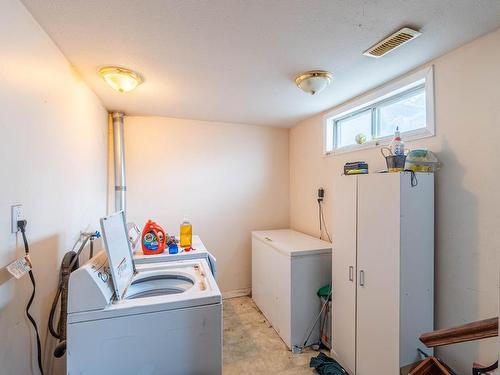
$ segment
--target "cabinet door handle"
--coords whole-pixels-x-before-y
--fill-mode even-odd
[[[365,281],[364,270],[360,270],[359,277],[359,285],[361,286],[365,286]]]
[[[349,266],[349,281],[352,281],[350,282],[354,281],[353,278],[354,269],[353,266]]]

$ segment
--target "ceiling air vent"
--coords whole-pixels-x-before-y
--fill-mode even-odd
[[[376,44],[363,53],[363,55],[371,57],[378,58],[383,56],[389,52],[397,48],[422,34],[418,31],[405,27],[394,33]]]

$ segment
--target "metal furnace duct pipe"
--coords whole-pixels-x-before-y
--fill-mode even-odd
[[[113,139],[114,161],[114,170],[115,192],[115,212],[122,210],[126,213],[126,186],[125,171],[124,148],[124,114],[119,112],[112,112],[113,130]]]

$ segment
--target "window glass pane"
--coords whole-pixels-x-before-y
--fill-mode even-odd
[[[404,96],[398,100],[389,102],[385,104],[381,104],[378,108],[378,116],[379,123],[377,136],[381,137],[393,135],[396,128],[398,126],[401,133],[426,127],[426,109],[425,92],[423,88],[415,92],[410,96]]]
[[[327,123],[325,131],[326,142],[325,146],[325,150],[326,152],[330,152],[333,150],[334,146],[334,135],[333,137],[334,122],[330,119]]]
[[[359,135],[364,136],[366,143],[372,139],[371,122],[371,109],[369,109],[360,113],[350,117],[336,121],[336,148],[357,144],[356,137]]]

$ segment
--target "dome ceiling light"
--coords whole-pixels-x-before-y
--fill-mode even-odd
[[[298,87],[305,92],[314,95],[320,92],[324,89],[331,83],[332,79],[332,75],[330,72],[322,70],[312,70],[300,74],[295,78],[295,82]]]
[[[99,73],[110,87],[117,91],[123,93],[131,91],[143,82],[142,77],[137,73],[131,70],[124,68],[113,66],[107,66],[100,69]]]

